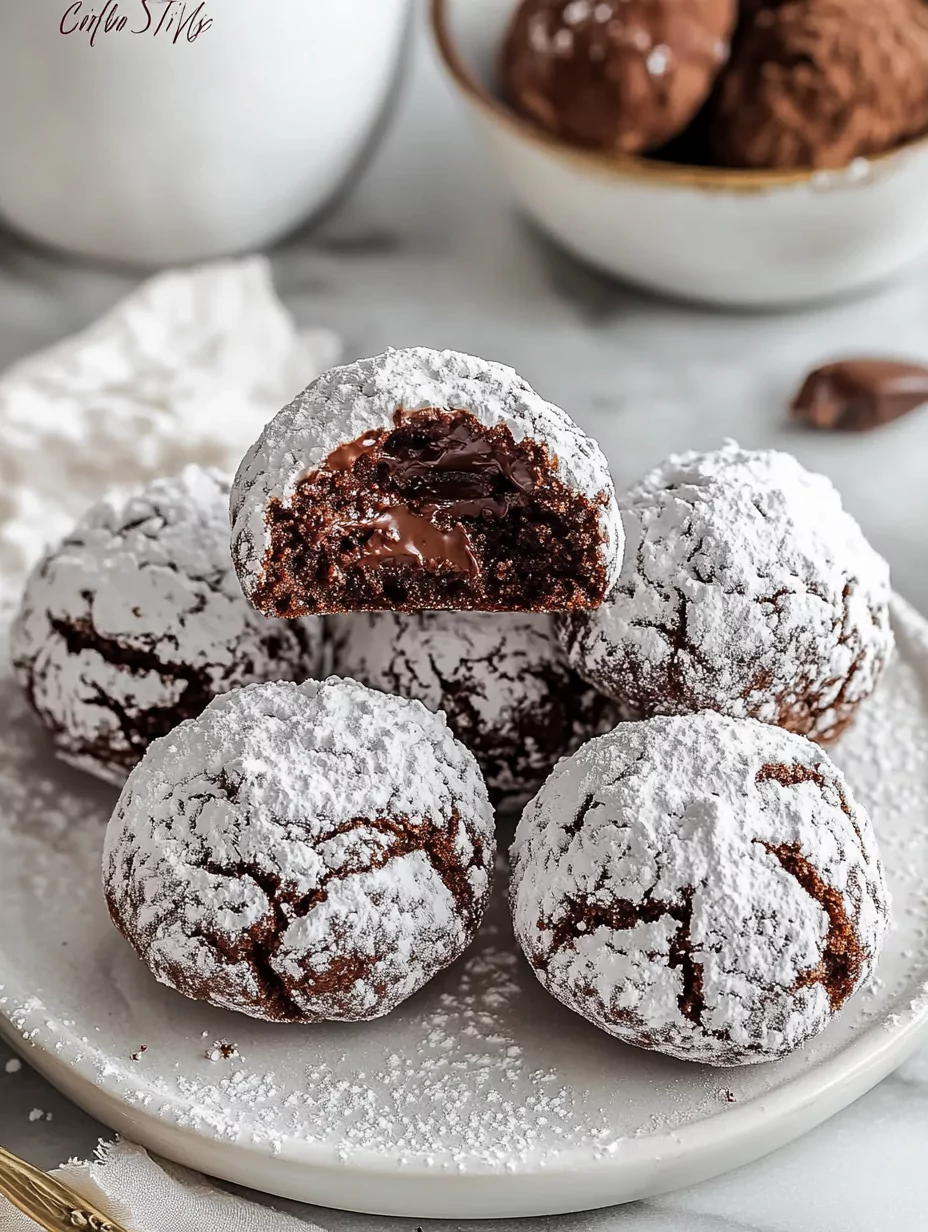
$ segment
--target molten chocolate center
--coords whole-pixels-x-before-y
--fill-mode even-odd
[[[430,560],[441,560],[459,571],[471,573],[475,576],[479,573],[479,565],[473,554],[466,530],[460,524],[446,531],[434,524],[425,512],[418,514],[400,505],[383,511],[364,528],[370,531],[360,548],[356,563],[363,566],[379,566],[385,559],[420,565]],[[345,528],[347,533],[358,528]]]
[[[332,450],[320,469],[333,473],[363,469],[370,513],[362,518],[337,522],[336,530],[343,540],[343,550],[355,557],[356,564],[374,568],[387,560],[421,565],[434,560],[476,577],[481,570],[462,518],[503,519],[514,507],[527,505],[535,486],[535,476],[528,462],[503,445],[475,435],[461,412],[445,412],[452,417],[436,421],[432,410],[408,414],[397,410],[394,431],[369,432]]]

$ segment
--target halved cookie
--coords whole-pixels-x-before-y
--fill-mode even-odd
[[[510,368],[454,352],[417,348],[390,352],[326,372],[274,418],[241,464],[232,495],[232,554],[246,595],[261,612],[281,616],[368,610],[563,611],[598,607],[620,574],[624,539],[611,478],[602,451],[563,411],[542,399]]]

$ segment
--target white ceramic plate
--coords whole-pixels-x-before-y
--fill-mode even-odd
[[[836,755],[875,819],[894,897],[894,921],[878,978],[818,1040],[785,1061],[733,1071],[693,1066],[620,1045],[548,998],[515,951],[501,897],[472,952],[392,1016],[375,1024],[302,1027],[269,1026],[186,1001],[153,981],[108,923],[99,888],[99,850],[114,794],[54,762],[9,678],[0,675],[0,1028],[42,1073],[94,1116],[161,1154],[226,1179],[279,1195],[368,1212],[456,1218],[531,1215],[572,1211],[653,1195],[738,1166],[798,1136],[866,1091],[914,1049],[928,1023],[928,624],[899,601],[894,612],[900,652],[885,682]],[[234,1045],[237,1056],[221,1057],[218,1043]]]

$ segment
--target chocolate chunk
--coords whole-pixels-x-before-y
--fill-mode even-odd
[[[453,499],[455,495],[467,493],[476,495],[473,485],[474,476],[486,477],[480,495],[492,489],[491,477],[501,476],[521,492],[530,493],[535,487],[535,475],[526,460],[483,437],[475,437],[466,419],[461,418],[449,424],[441,435],[424,429],[418,438],[386,444],[380,467],[397,483],[421,481],[418,490],[424,495],[432,489],[439,499]],[[395,418],[397,426],[416,417],[398,412]],[[448,481],[444,484],[439,483],[439,474]],[[331,455],[327,463],[331,468]]]
[[[892,360],[861,358],[837,361],[814,370],[806,378],[792,404],[792,416],[818,428],[854,431],[868,430],[889,422],[928,402],[928,367]]]

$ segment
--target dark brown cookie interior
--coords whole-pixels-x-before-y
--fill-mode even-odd
[[[597,606],[604,597],[605,579],[598,505],[564,484],[555,474],[556,462],[544,446],[528,439],[516,442],[505,424],[488,428],[467,410],[396,412],[393,429],[376,430],[340,446],[300,483],[289,507],[274,499],[267,511],[270,545],[254,603],[262,612],[289,617],[333,611],[450,609],[548,611]]]

